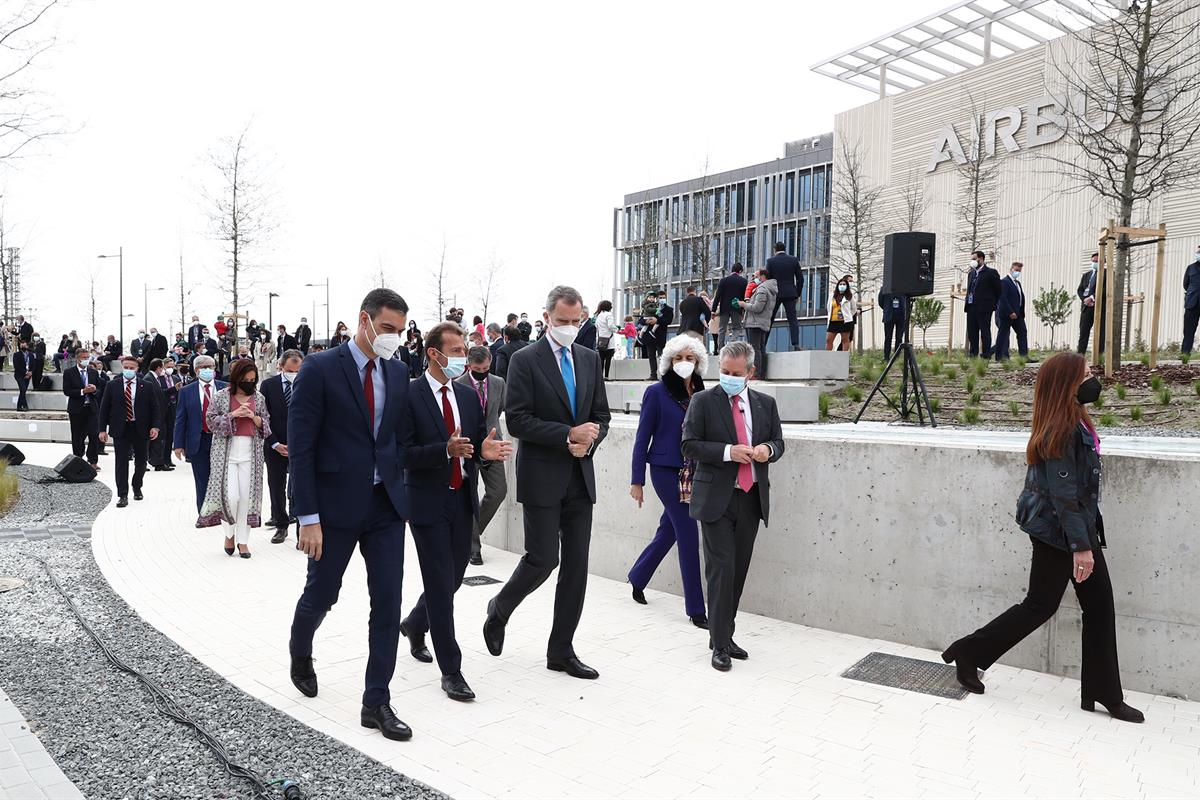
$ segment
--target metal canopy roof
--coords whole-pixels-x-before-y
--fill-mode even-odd
[[[963,0],[948,8],[814,65],[812,71],[884,95],[906,91],[1033,47],[1065,34],[1076,32],[1126,10],[1127,0]]]

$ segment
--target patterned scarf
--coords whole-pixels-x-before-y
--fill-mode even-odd
[[[696,464],[694,460],[684,457],[683,460],[683,466],[679,473],[679,501],[685,503],[690,503],[693,480]],[[685,418],[690,402],[690,397],[685,396],[681,398],[675,398],[677,403],[684,412]]]

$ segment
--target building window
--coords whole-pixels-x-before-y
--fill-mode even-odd
[[[812,175],[810,171],[805,171],[800,174],[799,178],[800,182],[799,187],[799,209],[802,213],[808,211],[812,206],[812,196],[811,192],[812,182]]]
[[[819,210],[828,207],[829,204],[826,195],[826,171],[825,167],[818,167],[814,172],[814,179],[813,198],[814,208]]]
[[[784,213],[789,215],[795,213],[796,172],[787,172],[785,180]]]
[[[758,187],[757,181],[749,181],[746,197],[747,204],[746,215],[746,221],[751,222],[755,221],[756,203],[756,198]]]
[[[807,263],[810,257],[809,248],[809,223],[807,219],[801,219],[798,223],[798,244],[796,254],[797,258],[803,263]]]
[[[787,252],[793,255],[796,251],[796,222],[788,222],[785,227],[785,241]]]

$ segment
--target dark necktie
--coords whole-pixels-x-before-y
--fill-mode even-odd
[[[207,421],[207,413],[210,403],[210,399],[211,383],[203,383],[202,415],[201,413],[202,431],[205,433],[211,433]]]
[[[291,381],[287,379],[282,379],[283,391],[283,397],[285,401],[285,407],[290,407],[290,403],[292,395],[292,390]]]
[[[126,417],[126,422],[132,422],[134,419],[133,382],[131,379],[126,381],[124,396],[125,401]]]
[[[372,375],[375,365],[373,359],[367,363],[365,370],[364,385],[365,402],[368,414],[368,418],[369,430],[374,434],[375,400],[374,396]]]
[[[456,425],[455,424],[453,411],[450,405],[449,396],[449,387],[444,385],[441,389],[442,397],[442,409],[447,432],[448,436],[453,436]],[[456,490],[462,487],[462,474],[460,460],[459,458],[452,458],[452,468],[450,484],[450,488]]]

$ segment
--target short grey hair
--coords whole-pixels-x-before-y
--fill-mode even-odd
[[[193,368],[197,370],[206,367],[215,367],[215,359],[207,355],[197,355],[192,363]]]
[[[727,358],[734,359],[745,359],[747,366],[754,367],[754,350],[748,343],[740,341],[734,341],[726,344],[720,351],[720,360],[723,361]]]
[[[473,346],[468,351],[467,358],[469,363],[474,364],[481,364],[491,360],[491,352],[486,346]]]
[[[671,366],[677,354],[686,351],[695,355],[698,361],[696,373],[702,375],[706,369],[708,356],[702,340],[687,334],[680,334],[669,340],[664,347],[659,360],[659,372],[662,376],[671,371]]]
[[[298,349],[286,349],[279,358],[278,364],[282,365],[293,359],[296,359],[302,362],[304,358],[303,352]]]
[[[552,313],[559,301],[563,301],[568,305],[583,305],[582,295],[572,287],[560,285],[553,288],[548,295],[546,303],[545,310]]]

